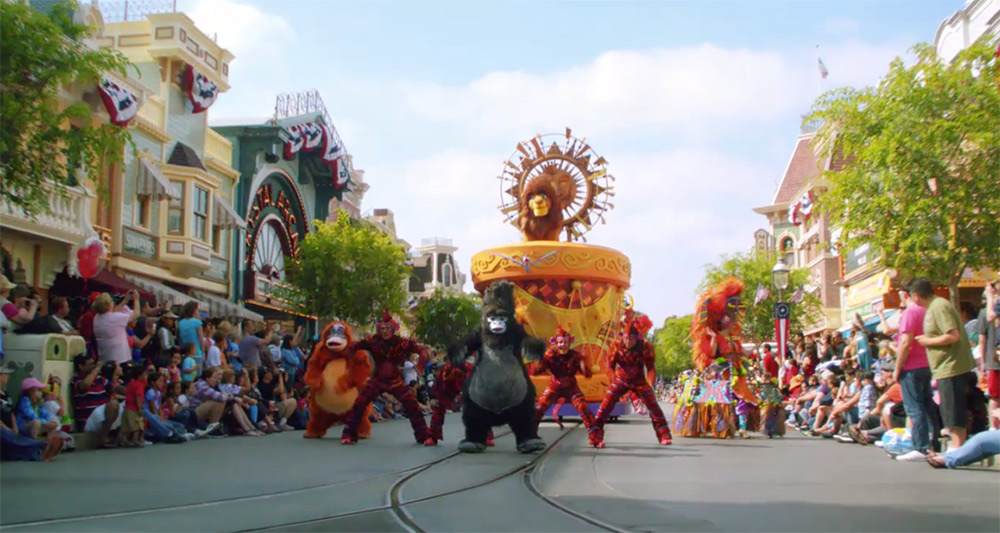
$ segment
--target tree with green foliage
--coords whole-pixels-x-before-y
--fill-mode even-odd
[[[842,228],[843,250],[851,250],[868,243],[886,267],[896,269],[905,278],[925,276],[950,287],[954,299],[964,269],[996,268],[1000,263],[1000,109],[1000,58],[996,57],[997,38],[987,36],[963,51],[948,65],[940,60],[931,45],[919,44],[911,49],[917,61],[909,66],[900,58],[895,58],[881,82],[876,87],[835,89],[818,98],[806,120],[823,122],[816,139],[824,155],[838,154],[847,164],[822,173],[829,185],[829,191],[818,199],[817,208],[826,213],[831,223]]]
[[[736,254],[723,257],[719,265],[706,265],[705,275],[700,285],[700,290],[706,290],[729,276],[734,276],[742,280],[745,286],[742,297],[746,312],[742,321],[742,330],[744,338],[747,342],[761,342],[774,339],[774,304],[778,302],[778,295],[772,285],[771,271],[777,260],[777,255],[769,252],[756,252],[747,254]],[[819,316],[821,307],[819,299],[814,295],[805,293],[801,302],[791,304],[790,332],[801,330]],[[789,290],[782,296],[787,303],[795,290],[805,285],[809,278],[809,269],[791,269],[789,277],[790,282]],[[753,303],[758,284],[764,285],[772,293],[758,305]]]
[[[661,328],[655,329],[653,337],[656,350],[656,357],[655,361],[657,376],[670,380],[674,378],[682,372],[694,367],[691,355],[691,346],[688,338],[691,323],[692,315],[688,315],[681,317],[668,317]]]
[[[385,310],[396,312],[401,310],[406,300],[404,281],[408,279],[409,269],[406,265],[406,252],[389,236],[379,231],[369,222],[352,220],[345,210],[340,210],[334,222],[316,222],[316,230],[307,234],[301,245],[298,257],[286,266],[287,281],[292,288],[288,298],[297,303],[308,313],[324,318],[337,318],[357,325],[365,323]]]
[[[439,350],[446,350],[448,346],[472,332],[479,325],[481,316],[480,305],[480,298],[476,295],[446,292],[438,288],[430,297],[420,301],[413,311],[413,334],[420,341]]]
[[[0,6],[0,39],[3,49],[0,55],[0,116],[3,122],[0,132],[0,196],[30,217],[50,212],[50,184],[76,186],[74,172],[82,168],[87,175],[99,179],[105,166],[123,158],[125,145],[131,140],[127,129],[107,124],[93,124],[91,108],[83,101],[64,106],[59,103],[59,92],[73,86],[95,87],[103,75],[112,72],[125,76],[130,63],[119,51],[107,48],[92,49],[82,42],[92,29],[73,21],[74,4],[67,2],[56,4],[45,14],[20,2],[1,1]]]

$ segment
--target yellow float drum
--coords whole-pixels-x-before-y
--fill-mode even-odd
[[[586,362],[594,371],[593,377],[577,376],[578,383],[588,402],[597,402],[602,399],[610,381],[606,354],[617,333],[624,293],[630,285],[631,266],[628,258],[617,250],[593,245],[552,241],[531,241],[500,246],[482,251],[473,256],[471,272],[476,290],[482,293],[493,281],[506,280],[514,284],[518,318],[530,335],[547,340],[556,333],[557,325],[567,328],[575,338],[574,348],[584,355]],[[532,376],[537,391],[541,393],[547,386],[550,376]]]

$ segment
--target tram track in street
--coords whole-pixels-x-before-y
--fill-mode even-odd
[[[241,532],[337,529],[337,521],[353,519],[380,521],[388,527],[393,523],[406,532],[420,533],[437,529],[410,513],[413,506],[430,502],[444,502],[450,498],[521,476],[521,483],[531,497],[545,503],[557,512],[606,531],[621,532],[622,530],[564,506],[541,491],[535,482],[535,474],[540,471],[547,457],[572,433],[578,428],[579,424],[560,432],[544,451],[527,461],[504,469],[483,479],[444,490],[407,498],[404,490],[426,474],[443,474],[439,469],[450,466],[461,467],[454,461],[465,454],[455,451],[414,466],[374,475],[361,476],[318,485],[194,503],[28,521],[0,526],[0,531],[19,531],[85,528],[92,528],[103,521],[128,520],[146,520],[158,515],[162,517],[195,512],[222,514],[239,511],[243,505],[261,505],[270,501],[276,506],[287,505],[297,497],[311,493],[314,498],[327,498],[321,491],[332,490],[331,497],[337,500],[344,490],[360,493],[378,489],[378,484],[392,482],[385,491],[382,504],[366,506],[322,516],[256,527],[237,526],[231,530]],[[497,441],[507,441],[511,433],[507,431],[497,435]],[[423,490],[429,489],[428,480],[423,480]]]

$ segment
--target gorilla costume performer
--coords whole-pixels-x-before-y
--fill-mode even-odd
[[[342,444],[356,444],[359,434],[359,428],[363,419],[367,419],[366,410],[373,399],[386,392],[396,397],[401,403],[406,414],[410,420],[416,442],[430,446],[437,444],[429,436],[425,419],[411,389],[404,384],[400,369],[410,354],[426,351],[425,347],[409,339],[401,337],[397,334],[399,325],[386,311],[377,325],[377,334],[359,341],[355,346],[355,350],[365,350],[371,353],[375,366],[375,374],[362,389],[348,415],[342,437]]]
[[[611,411],[622,395],[631,391],[639,397],[647,408],[658,441],[663,445],[670,445],[672,441],[669,426],[650,386],[646,379],[645,370],[655,372],[655,351],[644,336],[653,327],[650,319],[644,315],[638,316],[631,310],[626,310],[623,319],[621,335],[612,345],[609,358],[609,367],[614,373],[614,377],[599,408],[595,423],[598,428],[595,447],[603,448],[603,429]]]
[[[737,434],[737,420],[743,432],[751,409],[755,409],[758,400],[748,384],[747,372],[742,359],[742,339],[740,321],[742,310],[741,295],[744,285],[738,278],[730,277],[711,288],[700,297],[695,318],[691,324],[692,358],[697,370],[685,381],[684,390],[675,408],[674,427],[683,437],[698,437],[731,438]]]
[[[471,373],[474,364],[467,362],[455,364],[449,362],[436,374],[432,391],[432,395],[437,400],[432,409],[429,431],[431,438],[438,442],[443,440],[443,426],[447,410],[456,410],[459,404],[458,400],[463,388],[463,384]],[[486,442],[487,446],[495,446],[493,431],[491,427]]]
[[[310,389],[309,407],[310,416],[303,438],[322,438],[330,427],[346,420],[346,415],[352,408],[358,396],[359,388],[363,386],[371,374],[371,365],[367,353],[356,349],[351,331],[347,324],[340,322],[333,322],[326,327],[322,335],[322,341],[317,343],[309,360],[304,380]],[[360,421],[357,434],[361,438],[369,438],[371,426],[367,413]]]
[[[487,438],[490,428],[507,424],[515,435],[518,451],[527,454],[545,449],[545,443],[538,437],[534,422],[535,391],[522,357],[526,355],[538,358],[544,353],[544,342],[527,335],[524,329],[515,319],[515,306],[512,283],[505,281],[498,281],[489,286],[483,298],[481,329],[472,334],[462,343],[449,349],[449,358],[453,364],[461,364],[469,353],[477,352],[476,361],[470,376],[465,382],[462,399],[463,415],[466,437],[458,446],[459,451],[472,453],[485,451]]]
[[[549,348],[533,370],[533,375],[542,375],[547,371],[551,373],[552,377],[546,389],[536,403],[535,424],[536,428],[550,405],[559,400],[569,400],[579,413],[588,431],[591,445],[598,446],[602,440],[593,416],[576,380],[576,374],[581,373],[586,377],[592,376],[591,369],[587,366],[581,353],[571,348],[575,339],[559,325],[556,335],[549,339]]]

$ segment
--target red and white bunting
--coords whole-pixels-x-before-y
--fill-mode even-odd
[[[285,141],[284,146],[284,157],[287,161],[293,159],[298,152],[302,149],[305,140],[300,125],[294,125],[285,129],[284,134]]]
[[[115,125],[121,127],[125,127],[137,114],[139,107],[139,103],[137,97],[126,89],[120,86],[105,76],[98,85],[98,91],[105,106],[109,114],[110,122]]]
[[[183,85],[186,92],[193,107],[193,113],[197,114],[206,111],[217,99],[219,92],[218,86],[204,75],[199,72],[191,65],[187,65],[183,77]]]
[[[809,220],[813,211],[814,201],[814,197],[812,191],[809,191],[794,205],[791,216],[791,220],[794,225],[798,226]]]
[[[341,147],[335,137],[333,128],[329,126],[322,126],[323,132],[323,137],[322,158],[326,164],[333,165],[340,156]]]
[[[324,129],[318,124],[314,122],[308,122],[301,125],[301,131],[305,142],[302,151],[307,152],[312,152],[323,145],[324,137]]]

